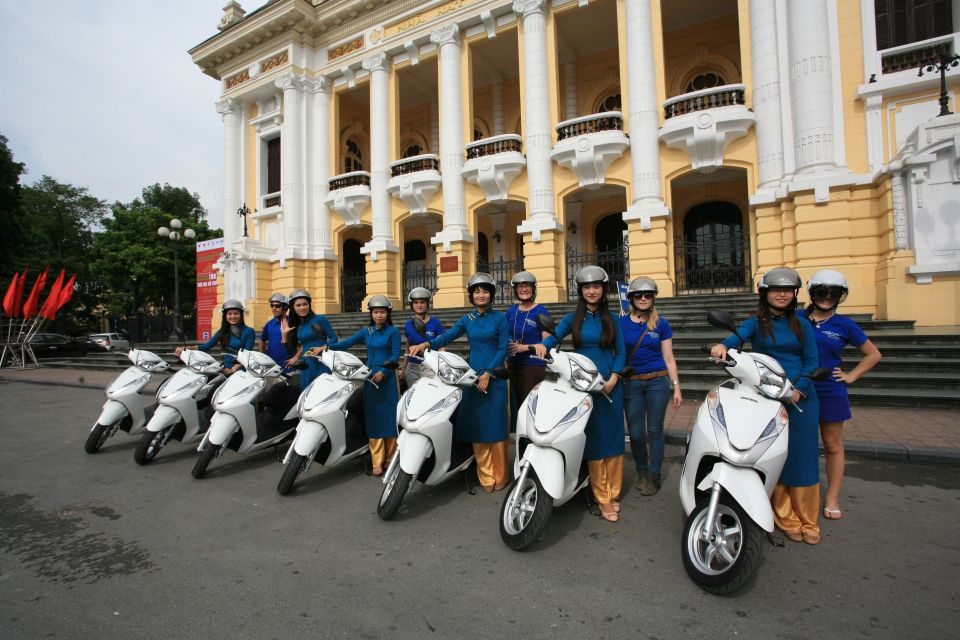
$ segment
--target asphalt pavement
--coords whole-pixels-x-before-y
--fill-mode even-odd
[[[283,469],[271,451],[244,458],[231,451],[213,462],[207,477],[197,481],[189,474],[197,453],[174,442],[152,464],[141,468],[132,461],[136,438],[119,433],[96,455],[85,454],[82,445],[103,401],[102,390],[7,383],[0,390],[0,638],[356,638],[740,638],[957,637],[960,558],[949,536],[960,524],[960,480],[953,466],[852,458],[843,491],[844,520],[823,523],[823,542],[817,547],[787,542],[782,549],[765,543],[757,581],[736,596],[721,598],[702,592],[686,577],[679,552],[683,520],[677,492],[682,449],[669,446],[662,492],[648,499],[627,488],[621,522],[612,525],[592,516],[578,498],[554,511],[543,538],[524,553],[512,552],[501,543],[496,525],[503,493],[469,495],[458,479],[436,488],[417,487],[391,523],[375,515],[382,485],[354,463],[327,473],[311,468],[288,498],[274,491]]]

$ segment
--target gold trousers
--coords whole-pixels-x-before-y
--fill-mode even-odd
[[[369,448],[372,460],[372,465],[374,469],[383,469],[388,465],[396,450],[397,446],[397,437],[391,437],[389,438],[369,438]]]
[[[599,504],[608,504],[620,498],[622,484],[623,454],[598,460],[587,461],[590,484],[595,498]]]
[[[783,531],[797,532],[804,531],[816,533],[820,532],[818,521],[820,505],[819,483],[811,486],[797,487],[777,484],[771,498],[771,502],[775,517],[775,525]]]
[[[478,480],[484,488],[504,488],[509,480],[509,471],[507,465],[507,453],[508,441],[504,440],[499,442],[489,443],[474,442],[472,445],[476,462]]]

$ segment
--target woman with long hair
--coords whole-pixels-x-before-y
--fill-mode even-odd
[[[601,516],[611,523],[619,520],[624,444],[623,386],[618,384],[625,360],[623,337],[618,320],[610,313],[607,300],[608,275],[600,266],[586,266],[577,271],[574,279],[579,293],[576,309],[561,320],[554,333],[534,348],[540,358],[546,357],[549,350],[560,344],[568,334],[572,334],[575,352],[590,358],[606,381],[602,389],[612,401],[596,401],[586,426],[586,442],[584,453],[594,497],[599,504]]]
[[[176,348],[174,353],[178,356],[186,349],[198,349],[208,353],[214,346],[219,345],[224,353],[223,370],[224,375],[230,375],[243,367],[235,360],[240,349],[253,350],[256,337],[255,329],[244,324],[244,306],[239,300],[229,299],[222,305],[221,326],[208,341],[193,347],[189,346]]]
[[[282,323],[283,339],[288,351],[295,354],[287,361],[287,366],[292,368],[300,359],[305,351],[324,346],[329,342],[337,342],[337,335],[327,319],[324,315],[314,313],[312,309],[312,298],[305,289],[296,289],[291,294],[288,300],[293,313],[288,314]],[[317,358],[308,358],[306,364],[308,368],[300,373],[300,386],[303,391],[318,376],[329,371]]]
[[[819,401],[810,376],[820,364],[814,331],[810,323],[799,319],[796,312],[798,292],[802,284],[800,277],[793,269],[779,267],[770,270],[763,275],[758,285],[759,305],[756,315],[745,320],[737,330],[744,341],[750,341],[755,352],[771,356],[779,362],[795,389],[791,404],[786,405],[789,421],[788,455],[771,499],[777,525],[791,541],[817,545],[821,538],[818,521],[819,505],[818,423]],[[725,359],[728,348],[739,348],[740,340],[732,334],[724,342],[713,347],[710,354],[715,358]]]

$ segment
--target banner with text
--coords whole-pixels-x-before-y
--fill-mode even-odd
[[[197,284],[196,299],[197,339],[205,341],[210,338],[214,330],[212,323],[213,310],[217,305],[217,273],[214,266],[224,252],[224,238],[212,239],[196,243],[196,270]]]

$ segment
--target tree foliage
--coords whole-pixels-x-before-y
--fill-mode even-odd
[[[19,215],[19,204],[21,195],[20,176],[26,172],[25,165],[14,161],[13,154],[7,145],[8,139],[0,133],[0,228],[4,229],[0,236],[0,276],[5,277],[22,267],[16,262],[19,252],[18,248],[22,241],[23,233],[23,228]]]

